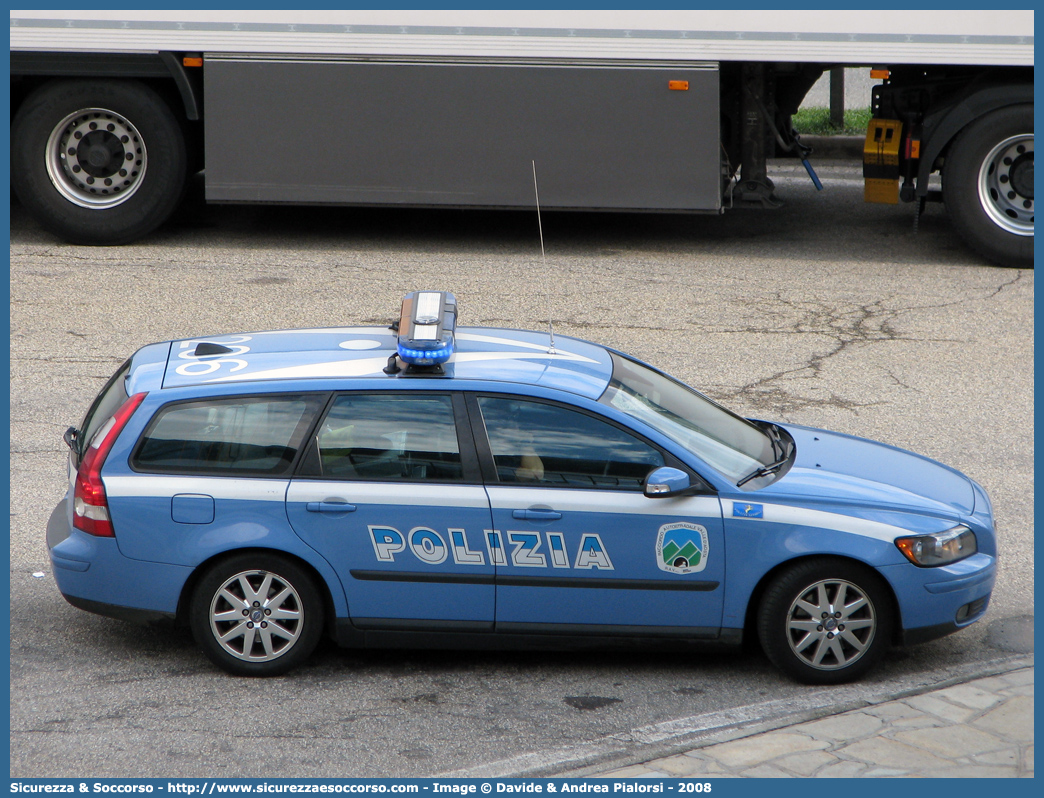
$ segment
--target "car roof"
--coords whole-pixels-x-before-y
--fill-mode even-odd
[[[548,333],[498,328],[460,327],[456,329],[454,351],[441,376],[387,375],[383,370],[396,351],[397,333],[389,327],[347,327],[256,332],[171,341],[162,378],[163,389],[248,382],[353,380],[363,378],[388,380],[421,378],[518,383],[566,391],[596,400],[604,392],[612,373],[612,361],[607,348],[568,336],[555,336],[553,351],[549,351]],[[198,345],[203,342],[224,345],[229,351],[211,355],[196,355]]]

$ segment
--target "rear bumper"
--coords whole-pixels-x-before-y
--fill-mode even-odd
[[[47,541],[54,578],[62,595],[74,606],[96,613],[139,623],[162,623],[175,618],[183,588],[192,572],[190,567],[128,559],[120,551],[114,538],[96,537],[71,528],[67,510],[67,502],[63,499],[52,513],[47,528]]]
[[[49,518],[46,529],[46,539],[48,550],[52,549],[63,541],[68,538],[71,532],[70,521],[71,517],[68,510],[68,498],[64,498],[56,505]]]
[[[176,618],[176,614],[152,610],[146,610],[100,602],[69,595],[63,593],[63,597],[74,607],[96,614],[129,622],[137,625],[169,627],[174,625]]]

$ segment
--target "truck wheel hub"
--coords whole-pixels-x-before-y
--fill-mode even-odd
[[[65,199],[79,207],[99,210],[113,207],[127,201],[141,186],[147,167],[147,155],[143,139],[132,123],[109,109],[85,108],[68,115],[53,128],[47,143],[45,167],[52,184]]]
[[[1031,152],[1021,154],[1013,163],[1010,172],[1010,180],[1012,188],[1021,196],[1031,200],[1034,196],[1033,180],[1034,164],[1033,153]]]

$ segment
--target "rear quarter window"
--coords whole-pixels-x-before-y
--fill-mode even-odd
[[[139,471],[165,473],[187,473],[217,475],[283,475],[289,473],[304,439],[325,399],[319,396],[236,397],[174,404],[160,408],[138,443],[131,461],[132,468]]]
[[[89,408],[80,426],[80,433],[75,454],[77,467],[84,452],[94,436],[105,423],[128,398],[125,385],[131,361],[127,360],[108,380]]]

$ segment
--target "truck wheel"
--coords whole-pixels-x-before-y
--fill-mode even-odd
[[[943,168],[943,188],[944,200],[957,230],[971,247],[987,258],[1001,265],[1015,267],[1033,267],[1034,195],[1033,175],[1034,157],[1033,105],[1023,104],[1003,108],[986,115],[967,126],[954,142]]]
[[[841,559],[826,558],[801,562],[778,574],[766,589],[758,613],[758,630],[762,646],[769,659],[779,668],[799,681],[809,684],[836,684],[857,679],[875,665],[887,648],[891,637],[893,620],[887,587],[875,573],[855,563]]]
[[[35,219],[47,229],[72,243],[97,245],[126,243],[146,235],[167,219],[179,203],[186,181],[187,163],[185,142],[179,122],[157,92],[137,81],[99,81],[77,80],[47,83],[24,101],[12,125],[12,184],[21,202]]]
[[[273,676],[282,674],[303,663],[310,655],[319,641],[323,626],[322,602],[311,578],[299,567],[279,556],[262,553],[246,553],[219,562],[203,575],[194,591],[190,607],[190,625],[195,639],[212,662],[229,673],[245,676]]]

